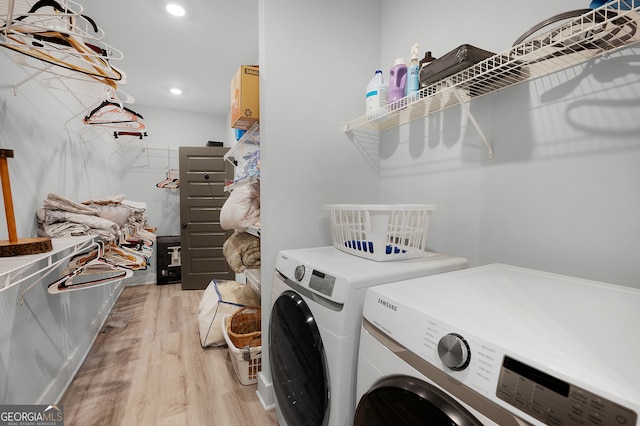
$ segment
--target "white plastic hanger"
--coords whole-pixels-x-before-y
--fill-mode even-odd
[[[57,294],[100,286],[116,281],[131,277],[135,272],[131,269],[104,258],[104,246],[102,242],[98,242],[96,249],[76,256],[69,261],[66,271],[71,270],[62,277],[48,285],[48,294]],[[87,274],[109,274],[109,276],[98,278],[93,280],[74,283],[74,279]]]

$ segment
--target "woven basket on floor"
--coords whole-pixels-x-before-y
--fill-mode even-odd
[[[227,332],[232,343],[238,348],[242,348],[246,346],[252,347],[261,346],[261,306],[246,306],[234,312],[227,323]]]

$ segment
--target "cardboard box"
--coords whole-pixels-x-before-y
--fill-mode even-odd
[[[259,121],[259,70],[258,66],[248,66],[244,65],[239,68],[231,82],[231,127],[238,129],[247,130],[257,121]]]

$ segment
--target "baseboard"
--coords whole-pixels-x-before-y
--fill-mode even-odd
[[[258,373],[258,389],[256,393],[265,411],[273,410],[275,407],[275,398],[273,388],[273,382],[262,373]]]

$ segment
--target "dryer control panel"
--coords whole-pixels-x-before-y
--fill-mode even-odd
[[[496,396],[522,411],[549,425],[565,425],[569,426],[578,425],[636,425],[637,414],[633,411],[589,391],[573,385],[505,355],[500,373]]]
[[[309,296],[313,294],[321,297],[332,303],[340,305],[344,304],[348,287],[339,277],[325,272],[310,264],[303,262],[280,253],[277,260],[276,269],[283,277],[288,280],[289,285],[296,286],[297,290],[303,292],[307,291]]]
[[[333,293],[335,282],[335,277],[315,269],[311,273],[309,284],[309,288],[330,297]]]

